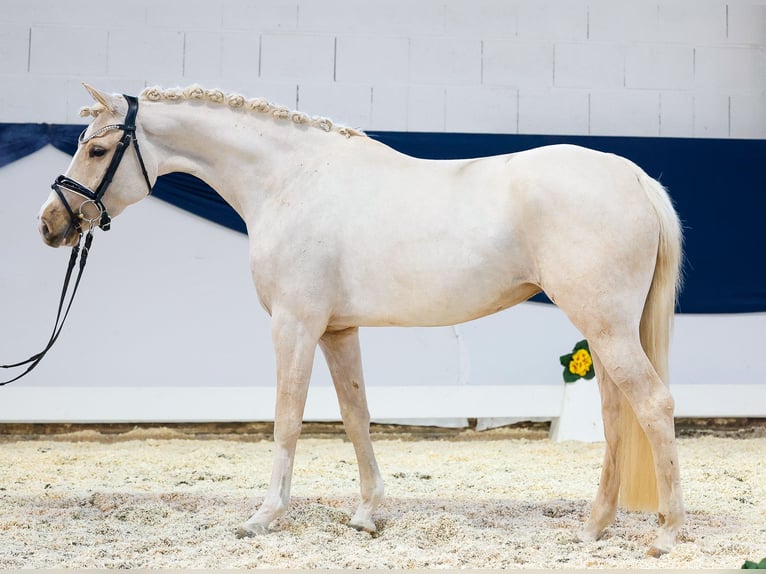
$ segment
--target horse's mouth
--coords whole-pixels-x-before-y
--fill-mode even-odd
[[[62,232],[54,232],[51,227],[44,218],[40,218],[39,230],[45,244],[52,247],[60,247],[65,246],[72,247],[78,243],[79,233],[71,226],[67,226]]]

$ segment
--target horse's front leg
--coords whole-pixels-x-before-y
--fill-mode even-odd
[[[358,328],[352,328],[337,332],[327,332],[321,338],[319,344],[324,354],[333,379],[346,432],[354,447],[358,463],[360,479],[361,502],[349,525],[357,529],[372,533],[377,529],[371,517],[384,498],[384,486],[376,461],[370,436],[370,420],[365,391],[358,334]]]
[[[324,328],[299,319],[287,312],[273,312],[272,317],[272,333],[277,369],[277,390],[274,432],[274,461],[270,485],[261,507],[237,532],[237,537],[249,537],[267,532],[270,524],[287,510],[289,501],[295,449],[302,425],[302,420],[317,341]]]

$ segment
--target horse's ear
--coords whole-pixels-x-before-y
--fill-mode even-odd
[[[111,112],[116,112],[117,108],[113,95],[102,92],[83,82],[83,86],[97,103],[101,104],[107,110]]]

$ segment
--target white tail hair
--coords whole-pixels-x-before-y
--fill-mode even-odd
[[[640,339],[644,351],[665,385],[669,385],[669,351],[676,298],[682,282],[681,266],[683,237],[681,224],[666,190],[660,183],[650,177],[638,167],[634,166],[638,179],[655,211],[660,225],[659,242],[654,274],[640,322]],[[618,461],[620,481],[620,505],[628,509],[655,511],[658,506],[657,483],[652,452],[647,438],[627,400],[622,396],[620,403],[619,429],[621,445]]]

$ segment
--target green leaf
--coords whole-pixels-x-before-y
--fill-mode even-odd
[[[584,349],[590,354],[589,344],[588,344],[587,340],[582,340],[577,343],[573,349],[572,354],[576,352],[581,349]]]
[[[595,376],[595,372],[592,366],[591,367],[583,378],[587,380],[590,380],[594,378]]]
[[[567,366],[567,367],[564,368],[563,374],[563,378],[565,383],[571,383],[575,382],[581,378],[580,376],[575,373],[572,373]]]
[[[741,569],[766,569],[766,557],[758,563],[752,561],[746,560]]]
[[[573,353],[569,353],[571,354],[564,355],[560,357],[560,362],[563,367],[568,368],[569,363],[571,362]]]

